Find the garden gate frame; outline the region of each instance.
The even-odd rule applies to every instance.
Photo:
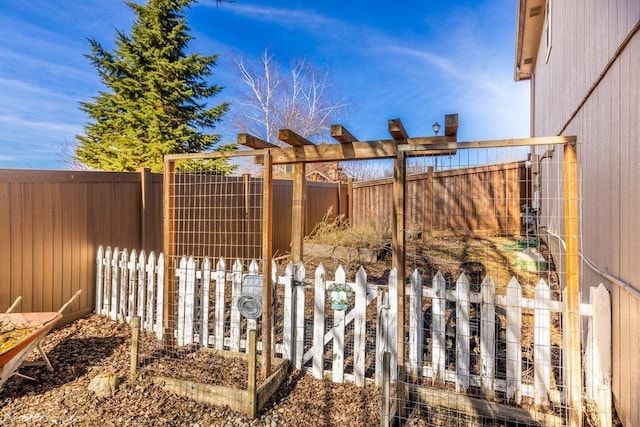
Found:
[[[582,426],[581,377],[581,357],[579,257],[579,200],[576,143],[576,136],[561,136],[457,142],[458,114],[445,115],[444,136],[409,137],[400,119],[389,119],[388,131],[392,139],[360,141],[341,125],[331,125],[331,135],[339,144],[315,144],[289,129],[280,129],[278,139],[291,146],[283,148],[246,133],[238,134],[238,144],[253,149],[245,151],[181,154],[165,155],[164,196],[164,252],[168,257],[177,256],[172,240],[171,194],[176,162],[180,160],[195,159],[199,160],[241,157],[251,157],[263,167],[263,207],[262,250],[263,266],[262,319],[263,331],[262,368],[265,378],[272,374],[271,362],[274,352],[271,339],[272,295],[270,286],[272,262],[272,190],[274,166],[294,164],[293,183],[291,260],[296,264],[303,260],[305,188],[306,163],[342,161],[394,159],[393,173],[392,264],[397,270],[398,283],[405,283],[406,231],[405,221],[407,178],[406,160],[411,155],[429,156],[454,155],[458,149],[519,147],[554,145],[564,145],[564,182],[566,249],[566,311],[568,315],[564,329],[567,356],[566,360],[569,413],[568,425]],[[407,313],[405,287],[397,286],[397,364],[393,369],[403,366],[407,360],[401,340],[405,335]],[[165,287],[165,311],[174,306],[175,291],[173,282],[169,281]],[[165,312],[165,329],[175,330],[174,317]],[[164,277],[170,277],[167,270]]]

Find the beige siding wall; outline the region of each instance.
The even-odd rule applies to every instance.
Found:
[[[626,46],[621,45],[640,20],[640,4],[639,0],[615,1],[589,0],[556,1],[552,5],[552,48],[548,63],[545,63],[544,31],[537,60],[532,94],[534,98],[534,131],[536,136],[564,134],[577,136],[581,179],[581,205],[583,253],[602,269],[640,289],[640,108],[640,33],[636,33]],[[626,425],[640,425],[640,365],[637,361],[640,353],[640,300],[601,277],[583,264],[582,287],[584,300],[588,287],[603,282],[611,289],[613,300],[613,390],[618,413]],[[543,219],[553,232],[562,234],[562,192],[561,150],[557,149],[551,160],[543,160]],[[607,65],[617,52],[618,56],[607,70]]]

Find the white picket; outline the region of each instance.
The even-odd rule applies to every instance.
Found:
[[[480,324],[480,337],[481,377],[482,389],[487,397],[492,397],[494,393],[495,365],[496,349],[496,338],[495,333],[496,329],[495,306],[494,295],[495,297],[495,285],[489,276],[486,276],[481,285],[481,310],[480,315],[481,319]]]
[[[292,262],[289,262],[285,270],[285,275],[284,282],[285,288],[284,293],[283,316],[283,333],[282,354],[284,359],[293,360],[295,351],[294,346],[294,325],[295,319],[294,315],[295,310],[293,289],[294,273],[294,266]]]
[[[249,274],[255,275],[259,275],[260,274],[259,270],[259,266],[256,260],[252,260],[249,265],[249,269],[248,270]],[[257,328],[257,320],[255,319],[247,319],[247,331],[252,330],[256,330]],[[245,350],[249,351],[248,345]]]
[[[224,259],[220,258],[216,267],[216,280],[215,303],[215,348],[219,350],[224,350],[224,342],[225,300],[226,267]]]
[[[103,294],[104,291],[103,286],[103,279],[104,275],[103,273],[104,251],[103,247],[99,246],[97,251],[96,262],[96,275],[95,308],[95,312],[98,314],[102,314]]]
[[[241,260],[236,259],[232,267],[232,301],[231,314],[230,337],[230,349],[233,351],[240,351],[241,315],[237,307],[237,302],[241,294],[242,276],[242,270],[243,266]]]
[[[389,299],[388,304],[389,308],[388,313],[388,324],[387,347],[390,351],[390,365],[391,375],[390,379],[392,382],[396,380],[397,376],[397,350],[398,336],[397,332],[398,328],[398,286],[404,286],[404,283],[400,284],[398,282],[398,274],[397,270],[394,266],[389,273],[388,288]]]
[[[210,293],[211,271],[211,262],[208,257],[205,257],[202,264],[201,284],[200,293],[200,316],[199,339],[200,345],[204,347],[209,347],[209,309]]]
[[[112,251],[111,266],[111,289],[110,312],[110,320],[116,320],[118,315],[120,298],[119,296],[120,286],[120,274],[121,272],[119,267],[120,259],[120,252],[117,247]]]
[[[165,266],[165,257],[163,253],[159,253],[156,274],[156,286],[157,290],[156,299],[156,311],[157,315],[156,328],[156,337],[161,341],[164,337],[164,288]]]
[[[382,289],[378,289],[376,298],[377,302],[376,311],[376,351],[375,355],[376,359],[375,366],[375,383],[378,387],[382,383],[383,369],[382,371],[383,362],[382,358],[384,353],[389,351],[387,340],[389,333],[388,326],[389,300],[388,293]]]
[[[137,300],[135,313],[141,319],[143,328],[144,330],[144,325],[146,305],[146,261],[146,255],[143,249],[139,255],[137,263],[134,267],[137,272],[137,279],[136,288],[130,291],[133,292],[137,292]]]
[[[412,378],[417,378],[419,374],[422,375],[423,359],[423,331],[424,327],[423,323],[422,304],[422,277],[416,268],[410,277],[409,300],[410,307],[409,314],[409,368]]]
[[[463,272],[458,279],[456,285],[456,315],[455,319],[456,339],[456,391],[465,390],[469,389],[470,379],[470,324],[469,320],[470,306],[470,283]]]
[[[336,383],[343,383],[344,379],[344,354],[345,322],[345,310],[333,310],[333,352],[332,375],[332,381]],[[339,284],[346,284],[346,273],[341,265],[336,269],[335,276],[335,282]]]
[[[155,280],[156,276],[156,260],[154,252],[150,252],[145,267],[144,265],[146,281],[146,309],[144,325],[144,331],[155,331],[155,323],[154,312],[156,297],[156,284]]]
[[[183,346],[193,343],[195,314],[195,291],[196,269],[197,265],[195,259],[191,256],[185,261],[183,257],[180,263],[180,271],[176,272],[179,280],[178,293],[178,308],[177,331],[177,346]]]
[[[127,315],[128,293],[129,288],[128,271],[127,265],[128,261],[128,252],[126,248],[121,251],[119,260],[118,261],[118,268],[120,272],[120,280],[118,286],[119,299],[116,314],[116,318],[123,322]]]
[[[521,340],[522,318],[522,311],[520,303],[522,296],[521,286],[515,277],[512,277],[507,287],[506,306],[506,392],[507,402],[515,401],[518,405],[521,403],[522,391],[521,385],[522,377],[522,349]]]
[[[102,266],[103,272],[103,303],[101,307],[100,314],[107,316],[110,314],[111,301],[112,289],[112,270],[111,266],[112,260],[112,251],[111,247],[107,247],[105,251],[104,257],[104,261]]]
[[[294,354],[294,365],[297,369],[301,369],[304,350],[305,318],[305,292],[303,284],[306,276],[306,269],[303,263],[299,263],[295,269],[295,285],[294,289],[295,295],[295,322],[294,343],[295,347]]]
[[[535,289],[535,296],[536,306],[534,310],[534,378],[535,395],[534,398],[536,405],[547,405],[549,402],[549,396],[551,372],[550,335],[551,328],[549,303],[550,299],[550,289],[544,279],[540,279]]]
[[[431,320],[432,354],[433,380],[436,382],[444,382],[445,378],[446,352],[446,281],[443,275],[438,271],[432,281],[433,292]]]
[[[128,295],[126,309],[126,322],[130,324],[132,317],[136,314],[137,296],[137,270],[136,266],[137,262],[137,254],[134,248],[130,253],[128,262],[126,264],[127,275],[128,277],[126,294]]]
[[[355,314],[354,321],[354,338],[353,353],[354,381],[356,385],[360,387],[364,386],[365,376],[365,362],[366,332],[367,285],[367,273],[361,265],[356,273],[355,290],[355,305],[353,310]]]
[[[325,297],[326,293],[325,288],[325,271],[321,262],[315,272],[314,299],[314,318],[313,341],[313,363],[312,361],[313,376],[318,379],[322,379],[324,367],[324,346],[325,324]]]

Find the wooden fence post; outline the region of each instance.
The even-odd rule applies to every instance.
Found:
[[[145,168],[144,167],[137,169],[140,175],[141,189],[141,208],[140,217],[141,221],[140,236],[140,241],[141,249],[149,251],[156,249],[153,244],[154,230],[154,208],[155,204],[153,198],[153,185],[151,172],[150,168]]]
[[[265,379],[271,375],[272,368],[271,365],[274,354],[272,338],[273,300],[273,295],[271,282],[272,278],[271,272],[273,252],[273,162],[271,151],[267,150],[262,158],[263,162],[263,186],[262,190],[263,206],[262,239],[262,260],[263,264],[262,301],[263,306],[262,315],[262,368]],[[301,233],[304,235],[304,228]]]
[[[582,394],[581,347],[580,317],[579,308],[580,299],[579,254],[579,237],[580,233],[579,216],[579,196],[577,162],[577,152],[576,143],[564,145],[563,167],[564,187],[564,207],[566,243],[566,285],[565,289],[567,297],[565,301],[566,311],[565,321],[566,326],[565,333],[567,337],[567,377],[569,412],[569,424],[573,427],[582,426]]]

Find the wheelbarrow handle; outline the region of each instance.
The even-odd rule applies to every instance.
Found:
[[[5,313],[12,313],[20,303],[22,299],[22,296],[18,296],[11,306],[9,307]]]
[[[79,290],[61,307],[58,311],[59,313],[63,313],[74,300],[80,295],[82,291],[80,290]]]

